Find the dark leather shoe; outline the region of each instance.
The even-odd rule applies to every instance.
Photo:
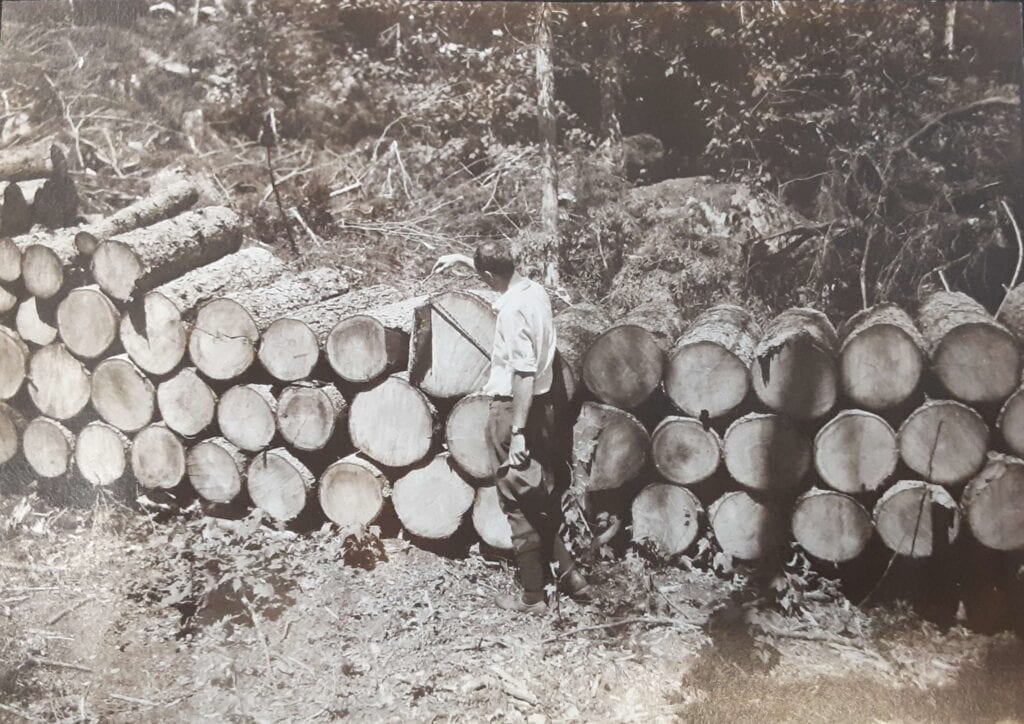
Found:
[[[546,613],[548,609],[545,601],[541,600],[535,603],[527,603],[521,594],[502,594],[495,597],[495,604],[499,607],[506,610],[523,613],[538,614],[542,614]]]
[[[561,590],[573,600],[580,603],[588,603],[593,601],[593,591],[592,587],[583,576],[575,569],[573,569],[561,577],[560,584]]]

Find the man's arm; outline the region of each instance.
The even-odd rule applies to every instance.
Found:
[[[466,266],[471,270],[475,270],[475,266],[473,258],[463,254],[454,253],[440,256],[432,269],[431,273],[439,273],[460,265]]]
[[[519,429],[525,428],[528,419],[533,397],[535,372],[522,372],[517,370],[513,372],[512,383],[512,398],[513,406],[512,427]],[[509,457],[509,462],[513,467],[517,467],[527,461],[530,456],[524,434],[514,434],[511,439]]]

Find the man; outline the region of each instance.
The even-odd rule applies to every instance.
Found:
[[[494,304],[497,318],[489,378],[483,391],[492,396],[486,433],[500,504],[509,521],[522,591],[518,596],[498,596],[496,603],[507,610],[540,614],[547,610],[544,593],[548,562],[557,563],[559,587],[575,600],[589,600],[589,585],[577,569],[559,534],[561,518],[560,489],[556,484],[555,466],[567,458],[564,430],[558,428],[572,423],[560,418],[556,403],[555,331],[550,299],[542,286],[518,274],[508,245],[501,242],[486,242],[477,247],[473,258],[458,254],[441,256],[433,270],[438,273],[460,264],[471,267],[491,289],[502,294]]]

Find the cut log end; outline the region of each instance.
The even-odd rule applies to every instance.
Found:
[[[411,380],[429,395],[444,399],[459,398],[482,388],[487,380],[490,366],[490,355],[495,329],[495,314],[485,296],[460,291],[441,294],[431,300],[430,305],[417,310],[410,361]]]
[[[574,474],[576,481],[588,491],[608,490],[618,488],[634,478],[643,469],[650,445],[650,437],[643,425],[632,415],[617,408],[588,401],[584,403],[573,430]]]
[[[292,448],[303,451],[314,451],[323,449],[331,440],[339,426],[344,424],[348,411],[348,406],[341,394],[335,387],[328,385],[319,386],[306,384],[288,387],[281,393],[277,410],[277,426],[283,438]]]
[[[736,482],[754,491],[785,496],[794,494],[802,487],[804,478],[811,466],[811,445],[809,440],[786,419],[778,415],[751,413],[733,423],[726,432],[724,439],[724,456],[727,469]]]
[[[395,510],[405,529],[414,535],[427,539],[444,539],[454,534],[461,524],[464,516],[473,504],[475,495],[474,490],[461,476],[451,464],[447,453],[436,456],[426,465],[412,471],[395,482],[392,498]]]
[[[339,321],[331,330],[325,342],[326,354],[333,370],[344,380],[355,383],[364,383],[372,381],[388,371],[396,369],[408,359],[408,335],[396,330],[390,330],[374,317],[367,315],[355,315]]]
[[[683,553],[695,542],[700,530],[700,520],[704,511],[697,498],[688,490],[674,485],[660,484],[647,485],[632,502],[632,534],[634,543],[653,545],[661,554],[669,556]]]
[[[652,434],[651,455],[656,468],[668,481],[682,485],[688,485],[698,483],[710,477],[718,468],[722,455],[722,447],[720,437],[711,428],[706,429],[697,419],[682,417],[667,417],[659,424]]]
[[[475,393],[464,398],[457,403],[450,412],[446,423],[445,434],[446,445],[456,465],[472,478],[481,479],[489,478],[493,473],[490,449],[486,437],[486,428],[488,421],[491,396],[480,393]]]
[[[742,360],[730,351],[712,342],[703,341],[676,347],[671,354],[667,364],[664,383],[665,392],[675,406],[688,415],[698,417],[704,414],[711,418],[717,418],[728,414],[737,408],[746,398],[750,383],[749,370]]]
[[[5,327],[0,327],[0,400],[6,400],[12,398],[21,388],[25,380],[27,366],[31,368],[28,348],[15,332]],[[44,360],[32,363],[39,369],[51,367],[47,356]]]
[[[7,283],[12,283],[16,282],[22,278],[22,252],[18,245],[10,238],[4,237],[0,239],[0,282]]]
[[[432,447],[435,430],[435,410],[425,395],[400,376],[391,376],[372,388],[356,395],[353,400],[349,416],[349,435],[355,447],[372,459],[385,466],[400,467],[412,465],[424,459]],[[385,419],[388,424],[380,424]]]
[[[46,346],[54,342],[58,336],[58,328],[40,318],[36,297],[31,297],[19,304],[15,319],[15,324],[17,332],[24,341],[39,346]]]
[[[121,479],[126,471],[129,442],[125,435],[110,425],[100,422],[92,422],[83,428],[77,436],[74,457],[79,472],[85,480],[95,486],[108,486]]]
[[[215,380],[232,380],[249,369],[255,357],[255,348],[259,335],[255,322],[246,310],[236,302],[226,299],[216,299],[199,309],[189,342],[189,350],[192,361],[205,375]]]
[[[265,449],[272,441],[276,432],[276,417],[277,405],[269,386],[243,385],[230,388],[222,397],[217,406],[217,418],[219,427],[224,437],[244,451],[255,452]]]
[[[1016,390],[1005,402],[999,414],[997,426],[1009,451],[1018,456],[1024,456],[1024,386]]]
[[[874,530],[870,515],[864,507],[850,496],[833,491],[813,490],[800,497],[794,506],[791,525],[794,538],[806,552],[818,559],[835,563],[849,561],[860,555],[872,537]]]
[[[175,376],[161,383],[157,389],[157,405],[163,420],[171,430],[185,437],[195,437],[208,428],[215,418],[217,399],[210,387],[201,379],[194,368],[185,368]]]
[[[977,412],[962,403],[946,400],[932,400],[917,408],[904,422],[898,433],[900,456],[908,467],[929,482],[945,485],[954,485],[964,482],[978,472],[984,464],[988,448],[989,432],[987,425]]]
[[[511,528],[507,516],[501,508],[498,490],[494,485],[477,488],[472,513],[473,526],[482,541],[494,550],[505,552],[511,552],[513,548]]]
[[[993,324],[963,324],[948,332],[932,353],[932,370],[944,387],[955,399],[972,404],[1003,402],[1019,384],[1021,360],[1017,344],[1009,333]]]
[[[821,428],[814,441],[814,465],[823,481],[836,490],[852,494],[857,494],[874,491],[882,487],[894,471],[899,458],[899,451],[895,432],[885,420],[875,414],[858,410],[848,410],[840,413]]]
[[[724,553],[742,560],[757,560],[779,553],[787,540],[785,518],[777,509],[769,507],[743,492],[730,492],[717,499],[708,510],[708,518],[715,537]]]
[[[10,405],[0,402],[0,467],[15,457],[21,447],[22,435],[26,423],[20,412]]]
[[[156,292],[145,295],[141,320],[133,319],[133,314],[126,314],[121,318],[119,331],[121,343],[130,357],[141,369],[155,376],[163,376],[174,370],[184,358],[188,342],[188,332],[175,304]]]
[[[238,448],[223,438],[212,438],[197,444],[188,451],[186,458],[186,471],[190,482],[198,494],[204,499],[212,503],[228,503],[235,499],[241,490],[243,475],[246,468],[246,458]]]
[[[752,386],[759,400],[773,410],[801,420],[812,420],[822,417],[833,408],[837,400],[838,376],[833,353],[823,349],[816,343],[807,338],[796,338],[785,342],[781,346],[759,356],[751,366]]]
[[[83,410],[90,401],[91,388],[89,375],[81,362],[71,355],[61,343],[55,343],[37,350],[29,363],[29,375],[32,381],[28,386],[29,394],[36,407],[43,415],[61,420],[70,419]],[[0,344],[4,336],[0,333]]]
[[[305,507],[307,492],[312,486],[314,481],[312,473],[290,453],[282,447],[256,454],[247,469],[247,489],[254,504],[277,521],[286,522],[295,519]]]
[[[962,500],[968,525],[973,537],[984,546],[999,551],[1024,551],[1024,460],[991,452],[987,463],[980,473],[971,480],[964,492]]]
[[[929,557],[942,550],[948,549],[958,536],[960,527],[960,512],[955,500],[943,487],[919,481],[904,480],[897,483],[884,494],[875,505],[874,512],[875,526],[882,540],[888,548],[898,554],[913,558]]]
[[[152,489],[171,489],[178,485],[186,474],[186,453],[181,441],[165,424],[154,424],[145,428],[137,434],[132,444],[131,457],[131,468],[136,479],[143,488]]]
[[[874,324],[854,333],[845,342],[840,353],[840,370],[843,392],[854,404],[867,410],[880,411],[897,407],[907,401],[918,388],[927,361],[924,351],[918,342],[901,327],[890,324]],[[908,315],[904,313],[906,324],[912,325]]]
[[[40,417],[29,422],[24,431],[23,448],[25,459],[34,472],[44,478],[58,478],[70,472],[75,441],[73,435],[66,427],[56,420]]]
[[[127,432],[137,432],[150,423],[156,410],[155,388],[149,379],[132,363],[124,356],[106,359],[95,368],[91,383],[91,398],[93,406],[104,420],[120,430]]]
[[[319,497],[322,510],[329,519],[341,527],[369,525],[377,518],[383,507],[387,480],[379,468],[359,457],[352,455],[334,463],[325,470],[320,479]]]
[[[665,353],[650,332],[636,325],[621,325],[608,330],[595,340],[584,355],[582,375],[587,388],[602,402],[623,409],[633,409],[649,398],[661,381],[665,363]]]
[[[95,359],[106,353],[117,337],[119,320],[119,314],[110,299],[97,288],[84,287],[73,290],[62,300],[57,309],[57,328],[62,341],[73,354],[85,359]]]
[[[293,319],[283,318],[273,322],[262,334],[259,345],[258,357],[263,367],[274,379],[284,382],[292,382],[307,378],[312,372],[319,358],[320,351],[317,338],[313,331],[304,323]]]
[[[50,248],[37,244],[28,245],[23,251],[22,262],[22,277],[25,288],[33,296],[43,299],[49,299],[57,295],[64,286],[64,267],[62,261]]]

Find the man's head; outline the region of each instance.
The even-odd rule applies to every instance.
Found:
[[[486,241],[477,246],[474,256],[474,266],[479,276],[493,289],[500,292],[504,292],[515,273],[515,264],[509,245],[503,241]]]

